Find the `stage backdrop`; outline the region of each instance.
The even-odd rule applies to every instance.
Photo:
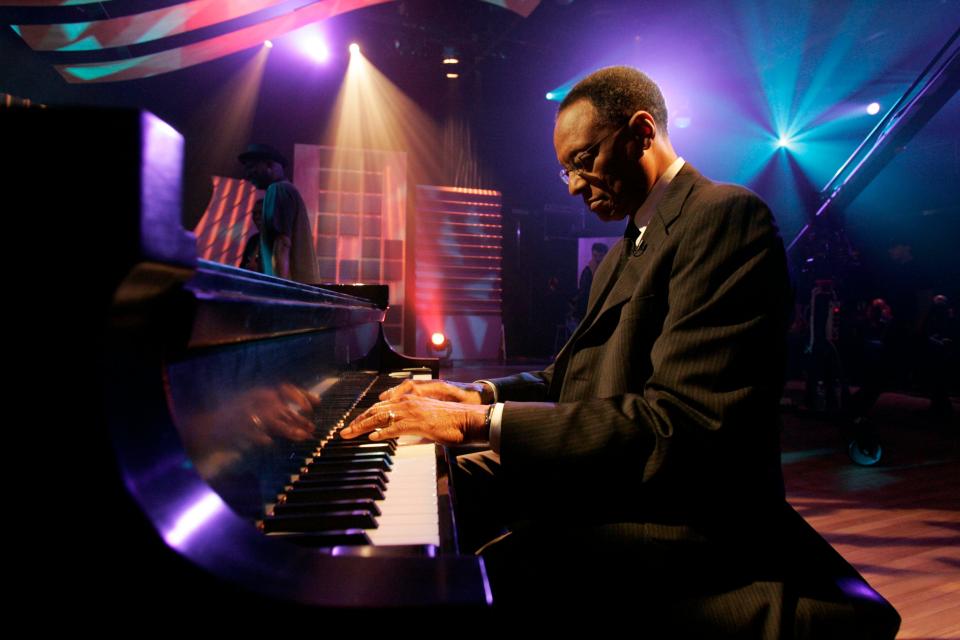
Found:
[[[416,185],[416,235],[414,246],[416,289],[416,356],[432,355],[427,345],[432,333],[441,331],[451,340],[453,360],[493,360],[501,358],[503,345],[502,304],[502,235],[501,193],[493,190],[429,185]]]
[[[443,331],[451,340],[453,359],[496,360],[502,355],[502,235],[501,194],[494,190],[417,184],[414,195],[415,216],[408,217],[407,156],[405,152],[338,149],[323,146],[299,144],[295,146],[293,180],[305,201],[314,237],[321,281],[332,283],[378,283],[390,285],[390,305],[384,325],[388,340],[399,350],[412,355],[433,355],[426,344],[432,332]],[[212,198],[196,229],[200,257],[237,266],[246,239],[254,232],[250,212],[258,194],[250,185],[238,179],[214,176]]]

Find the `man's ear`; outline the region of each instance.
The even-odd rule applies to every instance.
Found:
[[[628,127],[634,137],[640,141],[643,149],[649,149],[653,140],[657,135],[656,125],[653,116],[647,111],[640,110],[634,113],[628,122]]]

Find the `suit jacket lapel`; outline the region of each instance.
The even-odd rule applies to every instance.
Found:
[[[695,184],[702,176],[689,163],[685,163],[670,185],[657,207],[656,215],[648,224],[641,243],[642,249],[629,257],[620,274],[615,273],[624,240],[619,241],[598,270],[594,282],[597,295],[591,298],[586,315],[555,359],[554,374],[549,393],[550,397],[559,398],[569,359],[576,343],[596,322],[606,311],[626,301],[632,296],[641,269],[657,251],[669,234],[670,227],[680,213],[684,202]]]
[[[671,225],[680,214],[683,204],[700,174],[687,163],[676,176],[658,205],[656,213],[649,222],[643,236],[639,249],[632,254],[606,296],[597,298],[602,307],[590,320],[588,326],[578,333],[582,335],[608,310],[625,302],[632,296],[641,271],[644,264],[649,262],[669,235]]]

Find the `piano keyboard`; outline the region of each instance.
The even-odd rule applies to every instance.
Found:
[[[315,414],[317,425],[314,440],[296,445],[292,454],[303,457],[298,473],[293,474],[259,526],[267,535],[285,537],[300,544],[319,547],[350,545],[400,546],[441,545],[440,522],[438,511],[436,446],[417,437],[404,437],[387,441],[372,442],[365,438],[345,441],[338,436],[339,430],[376,402],[383,391],[397,384],[397,379],[369,374],[346,374],[327,389],[319,389],[322,401]]]

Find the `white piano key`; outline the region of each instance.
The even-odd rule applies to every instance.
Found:
[[[373,545],[411,545],[428,544],[439,545],[439,516],[437,512],[436,463],[435,444],[425,443],[419,438],[401,439],[393,458],[393,467],[390,473],[384,500],[378,502],[382,514],[377,518],[378,528],[367,532]]]

